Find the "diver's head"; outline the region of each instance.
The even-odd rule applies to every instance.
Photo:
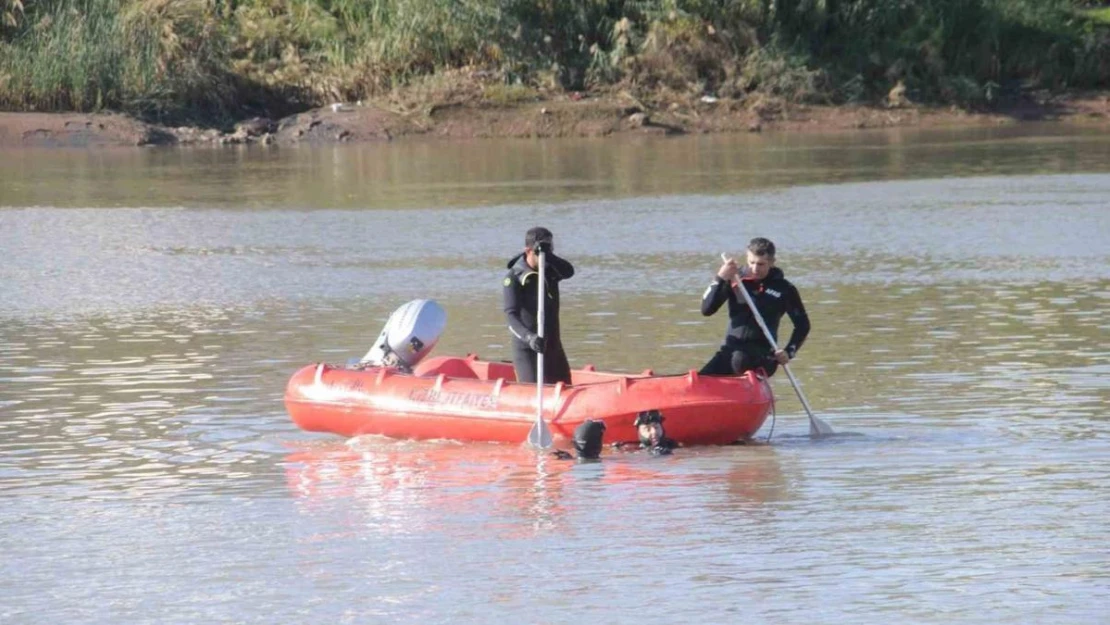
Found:
[[[664,440],[665,436],[663,425],[664,418],[660,411],[655,409],[639,412],[634,423],[637,430],[637,435],[642,447],[647,448],[656,447]]]
[[[587,419],[575,429],[574,436],[574,446],[578,453],[580,459],[597,459],[600,455],[603,444],[603,438],[606,427],[604,422]]]

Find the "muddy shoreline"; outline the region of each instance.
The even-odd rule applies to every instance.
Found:
[[[1030,99],[998,106],[989,111],[971,112],[953,107],[922,106],[907,102],[891,106],[809,106],[770,101],[749,103],[705,98],[688,105],[654,110],[628,96],[573,96],[501,106],[469,102],[444,102],[413,111],[399,110],[381,102],[338,103],[277,120],[255,117],[227,130],[155,125],[116,113],[0,113],[0,148],[88,148],[165,146],[283,145],[382,142],[418,138],[460,140],[482,138],[541,138],[767,132],[821,132],[881,128],[925,128],[991,126],[1032,121],[1051,121],[1089,125],[1097,131],[1110,127],[1110,91]]]

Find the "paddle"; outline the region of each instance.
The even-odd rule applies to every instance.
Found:
[[[796,379],[786,364],[781,364],[782,368],[786,373],[809,418],[810,436],[816,438],[834,434],[833,428],[815,416]],[[767,340],[770,344],[774,352],[778,353],[779,349],[773,336],[769,330],[746,288],[742,284],[738,284],[733,287],[744,299]],[[728,257],[722,252],[721,257],[724,262],[728,262]]]
[[[531,429],[528,436],[528,444],[537,449],[546,449],[551,447],[553,443],[551,431],[543,420],[544,354],[540,351],[537,355],[537,403],[536,422]],[[537,289],[538,293],[537,316],[537,333],[541,340],[544,336],[545,313],[545,252],[541,250],[538,254],[538,264],[539,280]]]

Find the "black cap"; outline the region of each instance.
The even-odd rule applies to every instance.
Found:
[[[662,413],[656,409],[651,409],[653,410],[642,411],[638,413],[633,426],[639,427],[637,426],[655,423],[663,423],[664,419]]]
[[[553,234],[549,229],[542,227],[534,227],[527,231],[525,239],[525,245],[527,248],[531,248],[539,241],[545,241],[549,242],[553,240]]]

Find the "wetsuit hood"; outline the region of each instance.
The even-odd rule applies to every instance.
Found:
[[[525,272],[536,271],[528,265],[526,260],[526,256],[523,252],[511,258],[505,266],[516,273],[527,273]]]

